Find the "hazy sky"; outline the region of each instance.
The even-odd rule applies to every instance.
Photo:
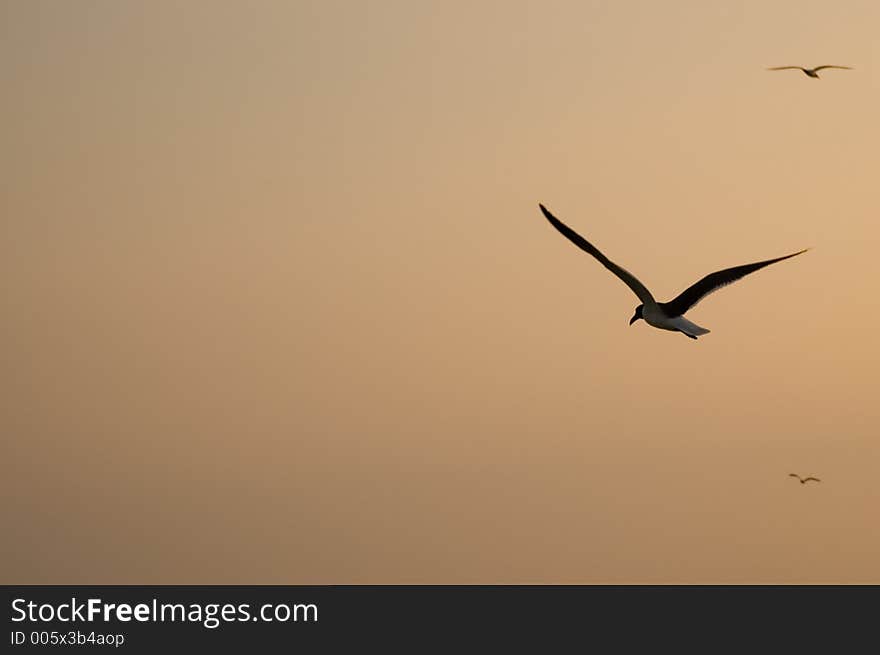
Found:
[[[880,583],[879,257],[880,2],[865,1],[499,1],[79,2],[12,0],[0,6],[3,341],[0,568],[7,583]],[[688,316],[713,332],[696,341],[628,321],[638,301],[626,286],[557,233],[539,213],[539,201],[667,300],[710,271],[811,248],[811,252],[756,273],[703,301]],[[852,65],[811,80],[798,71],[767,72],[766,66]],[[819,485],[799,485],[789,472],[822,477]]]

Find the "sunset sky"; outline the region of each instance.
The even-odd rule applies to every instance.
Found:
[[[0,571],[5,584],[680,583],[880,583],[880,256],[880,38],[877,0],[609,1],[113,1],[10,0],[0,4],[3,343]],[[667,301],[708,272],[812,248],[804,255],[766,268],[706,299],[687,315],[712,332],[697,341],[628,321],[639,302],[627,287],[546,223],[540,202]],[[799,71],[766,71],[772,65],[849,65],[812,80]],[[789,472],[819,476],[821,484],[800,485]]]

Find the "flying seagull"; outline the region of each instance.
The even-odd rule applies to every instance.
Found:
[[[788,477],[794,477],[799,480],[801,484],[805,484],[806,482],[811,481],[821,482],[821,480],[815,477],[801,478],[798,474],[790,473]]]
[[[832,65],[823,65],[811,69],[798,66],[786,66],[767,68],[772,71],[781,70],[794,69],[803,71],[808,76],[814,78],[819,79],[818,71],[831,68],[851,70],[853,67]]]
[[[633,317],[629,321],[630,325],[642,318],[650,325],[657,328],[672,331],[678,331],[693,339],[710,331],[693,323],[684,317],[684,313],[709,294],[749,274],[769,265],[801,254],[808,249],[777,258],[730,268],[709,274],[691,286],[669,302],[661,303],[656,301],[649,290],[632,274],[606,257],[594,246],[550,213],[543,205],[538,204],[544,215],[554,227],[577,246],[593,256],[604,266],[622,280],[642,302],[635,310]]]

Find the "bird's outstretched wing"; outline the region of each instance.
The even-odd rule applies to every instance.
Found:
[[[802,67],[798,66],[781,66],[779,67],[771,67],[766,69],[769,70],[785,70],[789,69],[806,70]]]
[[[789,476],[790,477],[794,477],[800,479],[800,477],[799,475],[794,473],[790,473]]]
[[[703,298],[713,292],[738,280],[745,276],[771,264],[793,257],[809,250],[805,249],[798,252],[777,258],[730,268],[710,274],[688,288],[672,300],[666,303],[660,303],[660,306],[667,315],[671,317],[679,316],[695,305]]]
[[[817,67],[812,70],[817,71],[830,68],[843,69],[850,70],[853,68],[848,66],[828,65],[823,65]]]
[[[641,282],[633,275],[607,258],[594,246],[550,213],[543,205],[539,204],[540,209],[552,225],[567,238],[580,248],[593,256],[609,270],[627,284],[643,303],[655,303],[653,296]]]
[[[815,477],[806,477],[808,478],[804,478],[803,482],[804,482],[812,481],[821,482],[821,480]]]

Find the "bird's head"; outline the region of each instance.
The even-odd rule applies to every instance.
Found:
[[[643,304],[636,307],[635,312],[633,316],[629,321],[629,325],[631,325],[639,319],[643,319],[643,310],[644,306]]]

